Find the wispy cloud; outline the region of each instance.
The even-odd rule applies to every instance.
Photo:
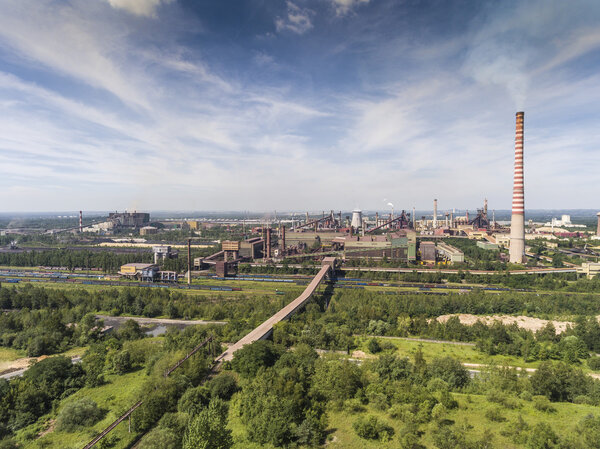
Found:
[[[125,10],[135,15],[147,17],[156,17],[159,6],[163,4],[167,4],[173,2],[173,0],[107,0],[112,7]]]
[[[210,32],[210,11],[203,11],[198,26],[181,26],[192,13],[181,4],[149,10],[138,15],[157,18],[150,21],[114,9],[108,2],[20,0],[6,4],[0,17],[0,186],[4,193],[2,209],[77,209],[82,208],[281,209],[379,207],[383,197],[400,208],[429,206],[432,197],[440,198],[440,207],[475,207],[487,195],[493,208],[509,208],[517,96],[522,95],[526,113],[526,183],[528,207],[581,207],[593,203],[597,181],[600,135],[597,129],[600,82],[598,62],[589,57],[600,45],[593,18],[600,18],[600,8],[590,6],[585,17],[564,9],[557,0],[541,17],[534,4],[494,5],[473,14],[459,28],[441,33],[419,12],[411,12],[393,2],[298,0],[286,3],[284,13],[255,13],[267,29],[277,20],[279,32],[260,40]],[[338,6],[344,21],[332,16],[332,4]],[[415,42],[414,33],[432,33]],[[290,34],[303,34],[302,39],[289,39]],[[221,15],[214,26],[221,28]]]
[[[337,15],[343,15],[347,14],[355,9],[357,7],[369,3],[370,0],[330,0],[334,7]]]
[[[277,31],[289,30],[290,31],[297,34],[303,34],[313,27],[311,20],[311,16],[315,13],[311,10],[306,8],[302,8],[290,1],[286,1],[287,9],[286,16],[277,18],[275,22]]]

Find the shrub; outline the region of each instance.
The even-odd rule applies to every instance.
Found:
[[[527,441],[527,447],[530,449],[549,449],[553,448],[557,446],[559,442],[558,436],[554,433],[551,427],[546,423],[537,423],[533,429]]]
[[[556,412],[556,410],[551,404],[547,397],[543,396],[535,396],[533,399],[534,404],[534,408],[537,410],[548,413]]]
[[[447,382],[450,388],[460,388],[466,385],[469,380],[469,375],[467,371],[458,360],[448,356],[449,357],[434,358],[429,368],[429,372],[433,378],[439,378]]]
[[[71,402],[65,405],[59,413],[57,419],[57,429],[68,432],[85,427],[90,427],[98,421],[104,416],[105,412],[104,410],[100,409],[94,401],[88,398],[84,398]]]
[[[378,339],[374,338],[373,338],[369,340],[367,347],[369,351],[373,354],[379,353],[382,349]]]
[[[359,437],[365,439],[369,439],[387,441],[394,435],[394,428],[379,420],[373,414],[366,417],[361,417],[353,423],[353,428]]]
[[[596,356],[597,357],[592,357],[587,360],[588,367],[592,370],[596,371],[600,371],[600,357]]]
[[[264,340],[260,340],[248,345],[235,352],[231,365],[234,370],[244,377],[249,378],[254,377],[261,367],[269,367],[273,365],[281,355],[283,351],[279,347],[275,346],[272,342]]]
[[[365,409],[360,400],[355,398],[347,400],[344,403],[344,408],[347,412],[352,413],[359,413],[364,411]]]
[[[234,393],[238,391],[238,387],[237,382],[235,378],[232,374],[228,373],[221,373],[210,381],[207,385],[211,393],[211,397],[225,400],[229,400]]]
[[[495,422],[501,422],[506,421],[506,419],[501,413],[501,412],[499,408],[492,408],[488,410],[487,410],[485,414],[485,417],[489,420]]]

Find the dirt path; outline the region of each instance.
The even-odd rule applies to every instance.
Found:
[[[30,363],[38,360],[34,357],[26,357],[24,358],[20,358],[15,360],[3,362],[0,363],[0,375],[7,374],[16,371],[25,369],[29,367]]]
[[[442,344],[448,344],[462,346],[475,346],[475,343],[440,340],[421,338],[401,337],[385,336],[367,335],[363,335],[355,334],[354,337],[378,338],[408,341],[415,342],[431,343]]]
[[[219,325],[225,325],[228,323],[224,321],[196,320],[172,319],[153,318],[118,316],[96,315],[96,318],[105,320],[105,322],[124,322],[130,320],[136,321],[140,324],[152,324],[175,325],[208,325],[212,324]]]

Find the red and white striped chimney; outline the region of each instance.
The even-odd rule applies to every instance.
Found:
[[[79,211],[79,232],[81,233],[83,232],[82,219],[82,211]]]
[[[509,260],[513,263],[523,263],[525,250],[524,225],[524,184],[523,161],[524,131],[524,112],[516,112],[516,119],[515,154],[513,192],[512,207],[510,248],[509,253]]]

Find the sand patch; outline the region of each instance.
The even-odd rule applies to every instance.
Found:
[[[31,363],[35,362],[38,358],[31,358],[27,357],[18,359],[12,361],[0,362],[0,374],[4,374],[22,369],[28,368]]]
[[[440,316],[436,319],[440,322],[446,322],[450,317],[458,316],[461,324],[468,325],[472,325],[479,321],[487,325],[491,325],[495,321],[499,321],[506,325],[510,325],[516,323],[518,327],[536,332],[545,327],[547,323],[552,322],[555,328],[557,333],[561,333],[565,331],[568,325],[574,326],[573,322],[566,321],[548,320],[523,316],[496,315],[480,316],[469,314],[450,314]]]

